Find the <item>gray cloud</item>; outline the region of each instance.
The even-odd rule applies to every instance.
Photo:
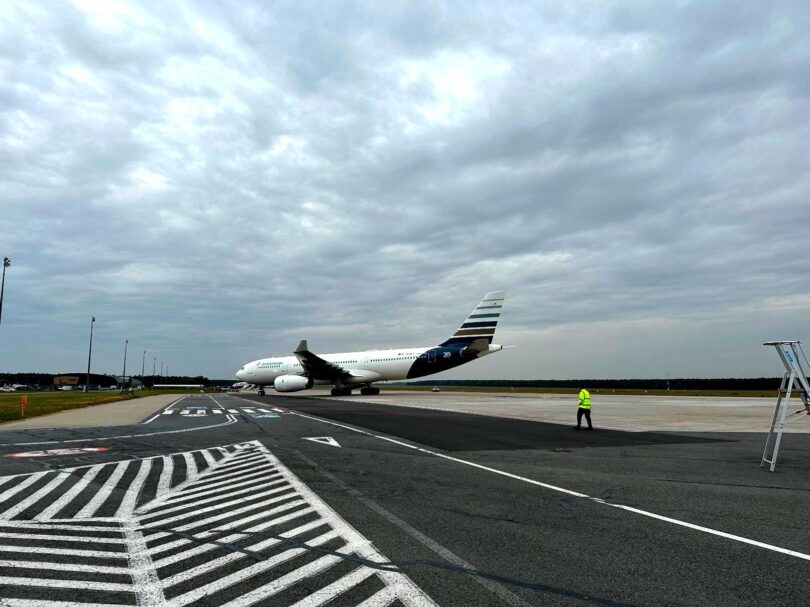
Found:
[[[82,368],[89,315],[99,318],[99,367],[117,370],[124,338],[180,371],[227,377],[246,359],[287,352],[304,336],[318,351],[435,342],[448,334],[485,291],[503,287],[510,292],[500,340],[521,347],[454,372],[456,376],[553,377],[675,375],[757,375],[777,372],[758,340],[808,334],[810,302],[802,250],[810,224],[809,9],[801,2],[761,5],[631,2],[404,5],[342,4],[240,4],[96,3],[84,0],[41,8],[19,2],[0,9],[0,253],[13,257],[0,340],[0,368],[50,370]]]

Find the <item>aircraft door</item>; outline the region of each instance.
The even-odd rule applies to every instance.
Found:
[[[432,364],[436,362],[436,350],[432,349],[428,351],[428,364]]]

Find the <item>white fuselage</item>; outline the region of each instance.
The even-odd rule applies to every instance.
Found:
[[[429,351],[432,347],[418,347],[401,349],[361,351],[318,355],[323,359],[347,370],[358,371],[357,381],[348,383],[365,383],[371,381],[402,380],[406,378],[410,369],[419,356]],[[257,385],[271,385],[278,376],[300,374],[304,371],[296,356],[287,356],[261,359],[248,363],[235,374],[238,379]],[[328,384],[332,382],[315,380],[315,384]]]
[[[352,373],[342,381],[347,384],[368,384],[379,381],[400,380],[432,374],[457,365],[452,359],[457,353],[436,346],[382,350],[374,350],[318,355],[323,359]],[[261,386],[273,384],[276,378],[287,375],[304,375],[304,370],[296,356],[286,356],[261,359],[246,364],[235,374],[239,380]],[[478,353],[464,363],[504,349],[500,345],[490,344],[488,348]],[[409,374],[418,361],[426,370],[416,375]],[[314,379],[314,384],[327,385],[333,381]]]

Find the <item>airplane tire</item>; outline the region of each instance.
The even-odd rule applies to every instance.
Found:
[[[261,396],[265,396],[265,392],[263,388],[262,390],[261,387],[258,391],[258,395]]]

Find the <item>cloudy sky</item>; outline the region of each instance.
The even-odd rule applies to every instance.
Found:
[[[247,359],[289,353],[303,337],[315,352],[436,343],[449,335],[485,292],[505,288],[508,301],[496,341],[519,347],[454,371],[449,377],[553,378],[777,375],[779,361],[759,343],[774,338],[810,338],[810,6],[805,2],[441,2],[122,2],[110,0],[36,3],[0,2],[0,254],[11,258],[0,335],[0,371],[71,371],[84,368],[90,315],[97,316],[94,371],[120,371],[124,339],[130,339],[130,365],[164,360],[172,372],[227,378]]]

